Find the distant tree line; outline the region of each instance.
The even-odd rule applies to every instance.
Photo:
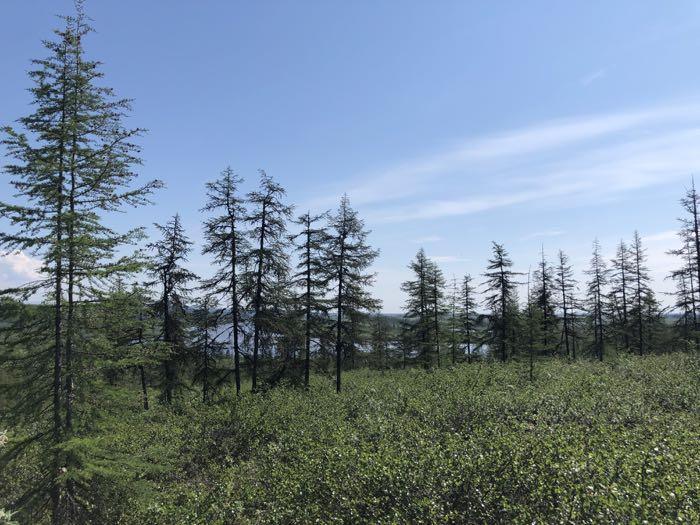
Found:
[[[700,251],[694,251],[698,218],[692,204],[699,199],[693,186],[682,201],[691,218],[683,220],[681,235],[685,248],[673,252],[680,256],[683,266],[669,276],[677,282],[675,308],[663,307],[652,289],[645,249],[639,232],[634,232],[631,242],[620,241],[613,259],[605,261],[598,240],[594,241],[590,266],[585,272],[587,281],[582,288],[577,281],[567,255],[559,250],[555,262],[549,262],[543,250],[534,272],[517,272],[504,246],[494,242],[481,287],[476,286],[470,274],[464,275],[460,290],[453,283],[453,291],[448,294],[442,270],[420,249],[409,266],[414,277],[401,285],[407,296],[399,339],[413,360],[427,366],[441,366],[440,347],[448,344],[453,348],[452,361],[491,358],[503,361],[522,357],[557,356],[572,360],[587,356],[602,360],[608,354],[623,352],[641,355],[677,349],[697,349],[697,269]],[[521,301],[517,295],[522,284],[527,288],[526,297]]]

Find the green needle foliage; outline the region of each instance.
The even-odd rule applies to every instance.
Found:
[[[327,219],[327,213],[315,215],[308,212],[301,215],[294,221],[301,229],[297,234],[290,237],[291,241],[296,243],[294,248],[298,258],[296,273],[292,276],[290,284],[298,289],[299,293],[295,298],[298,310],[303,317],[304,333],[304,384],[308,389],[311,364],[311,349],[313,337],[318,339],[327,324],[327,317],[330,305],[326,298],[328,293],[328,273],[325,268],[323,259],[324,251],[329,240],[327,231],[323,225],[318,223]]]
[[[367,271],[380,252],[367,245],[367,238],[369,234],[358,214],[350,205],[349,199],[344,195],[336,212],[330,216],[328,227],[328,240],[325,257],[325,265],[328,270],[328,281],[334,286],[333,297],[336,318],[335,323],[336,391],[341,391],[341,378],[343,362],[347,356],[354,357],[358,338],[356,326],[358,320],[365,318],[367,312],[377,310],[381,303],[370,295],[368,288],[374,281],[375,275]]]
[[[251,208],[245,222],[249,224],[250,247],[246,256],[246,271],[243,277],[243,296],[248,299],[248,308],[252,313],[253,348],[252,353],[252,390],[256,391],[258,387],[259,361],[261,351],[269,355],[273,350],[272,346],[277,322],[274,312],[283,308],[282,304],[286,299],[289,266],[287,249],[286,221],[291,218],[292,208],[283,202],[286,190],[260,169],[260,178],[259,189],[248,194],[247,201]]]
[[[139,149],[133,141],[142,130],[124,128],[122,121],[130,110],[129,100],[115,98],[111,89],[101,85],[100,63],[86,58],[83,42],[91,30],[78,2],[76,16],[64,17],[65,27],[55,32],[56,39],[44,43],[48,57],[34,61],[29,76],[32,81],[33,113],[19,120],[19,130],[5,127],[3,143],[15,162],[5,167],[18,198],[16,203],[0,202],[0,215],[9,221],[13,231],[0,233],[0,249],[25,251],[42,258],[39,278],[19,288],[3,291],[23,299],[43,295],[47,306],[31,311],[14,311],[8,315],[16,325],[10,346],[33,339],[32,350],[23,361],[16,354],[15,359],[24,364],[34,361],[31,374],[36,376],[29,392],[36,392],[32,404],[39,425],[29,440],[44,448],[52,459],[45,463],[37,484],[26,496],[38,509],[44,504],[43,498],[50,495],[53,523],[76,521],[89,506],[80,493],[87,482],[81,474],[90,470],[90,455],[99,451],[83,448],[79,455],[72,443],[80,438],[81,423],[75,419],[82,410],[77,404],[88,398],[91,363],[97,350],[77,325],[89,317],[88,307],[111,276],[137,271],[141,262],[133,257],[116,257],[117,251],[126,244],[132,244],[143,238],[140,228],[119,234],[104,224],[103,214],[149,203],[149,195],[162,184],[157,181],[133,188]]]
[[[247,237],[247,232],[243,230],[246,213],[243,200],[239,195],[239,189],[243,180],[228,166],[217,180],[206,184],[207,200],[205,207],[201,210],[207,214],[204,223],[204,232],[205,242],[202,250],[203,254],[212,256],[217,269],[214,276],[204,281],[201,286],[207,294],[222,299],[230,311],[231,329],[231,344],[234,355],[234,372],[237,395],[241,393],[241,351],[239,343],[242,334],[241,319],[241,270],[245,256],[249,253],[250,247]]]
[[[191,293],[191,283],[198,277],[185,267],[192,243],[185,234],[180,218],[178,213],[164,225],[155,224],[161,235],[161,239],[148,245],[149,249],[153,252],[148,269],[149,275],[154,279],[147,284],[156,290],[157,298],[153,307],[156,314],[161,322],[159,337],[167,349],[163,364],[163,381],[161,399],[170,405],[177,390],[182,386],[182,378],[179,369],[189,361],[187,334],[187,302]]]

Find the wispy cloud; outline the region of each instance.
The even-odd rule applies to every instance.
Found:
[[[552,157],[569,155],[573,151],[575,158],[581,159],[581,151],[595,151],[604,142],[626,141],[628,148],[634,141],[647,138],[650,131],[664,127],[677,130],[692,127],[700,115],[700,102],[695,102],[668,104],[639,110],[552,120],[483,137],[474,137],[446,150],[400,163],[392,167],[374,171],[360,177],[349,187],[329,189],[329,197],[318,197],[313,204],[320,206],[336,200],[338,192],[346,191],[354,204],[367,206],[397,203],[419,196],[424,200],[426,196],[434,194],[437,181],[464,181],[482,174],[496,174],[505,167],[512,169],[525,166],[532,170],[533,163],[551,161]],[[456,207],[477,210],[482,209],[484,197],[479,196],[467,205],[461,204]],[[437,199],[447,211],[454,208],[450,199]],[[514,201],[521,202],[522,196]],[[568,168],[575,168],[574,162]]]
[[[582,205],[588,200],[617,195],[687,177],[700,163],[700,150],[696,147],[700,140],[700,128],[686,125],[676,130],[665,130],[652,135],[645,129],[637,130],[604,144],[597,144],[575,151],[567,151],[565,155],[530,158],[524,163],[512,161],[508,166],[498,165],[490,166],[499,177],[489,176],[485,170],[478,192],[467,184],[450,186],[451,197],[461,189],[469,196],[463,198],[445,197],[422,198],[418,204],[388,205],[373,215],[375,220],[386,222],[397,222],[472,214],[512,205],[549,200],[562,205]]]
[[[430,243],[442,241],[443,237],[435,235],[430,236],[420,237],[412,240],[413,243],[420,244]]]
[[[565,232],[562,230],[546,230],[548,231],[535,232],[521,237],[521,240],[530,240],[538,238],[554,237],[563,235]]]
[[[580,83],[585,86],[587,86],[600,79],[606,76],[607,72],[607,68],[602,68],[595,71],[585,76],[580,79]]]
[[[452,255],[429,255],[428,257],[435,262],[440,263],[466,262],[470,262],[470,259]]]
[[[642,236],[642,241],[651,243],[658,242],[663,242],[678,239],[678,232],[674,230],[669,230],[649,235]]]

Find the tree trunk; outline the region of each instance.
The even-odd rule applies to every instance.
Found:
[[[345,248],[345,238],[341,236],[340,254],[338,272],[338,287],[337,304],[336,349],[336,391],[340,393],[341,389],[342,341],[342,304],[343,282]]]
[[[262,285],[263,261],[263,254],[265,235],[267,206],[264,202],[262,207],[261,226],[259,242],[258,267],[256,274],[256,287],[254,307],[254,340],[253,359],[252,382],[252,391],[257,392],[257,371],[260,337],[260,320]]]
[[[232,231],[231,266],[231,289],[232,319],[233,323],[232,330],[232,334],[234,354],[234,372],[237,396],[240,395],[241,388],[240,365],[240,356],[238,339],[239,327],[239,314],[237,290],[237,274],[236,269],[237,257],[236,250],[237,250],[235,238],[236,233],[235,228],[235,220],[233,217],[231,221]]]
[[[304,370],[304,382],[305,388],[309,389],[310,369],[310,358],[311,336],[311,245],[311,220],[310,217],[307,226],[306,253],[307,268],[306,269],[306,296],[305,329],[305,347]]]

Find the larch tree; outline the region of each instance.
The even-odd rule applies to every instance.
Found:
[[[647,258],[645,249],[642,244],[642,238],[636,230],[630,248],[630,253],[632,272],[632,305],[630,312],[635,331],[633,339],[638,353],[642,355],[649,349],[651,336],[656,330],[656,326],[659,319],[658,304],[651,285],[651,279],[646,262]]]
[[[555,269],[554,284],[556,296],[555,305],[561,311],[562,319],[562,328],[561,333],[567,358],[576,359],[576,348],[575,329],[574,325],[577,303],[575,295],[577,285],[568,256],[560,249],[558,255],[557,265]]]
[[[680,234],[682,245],[680,249],[671,250],[669,253],[680,257],[682,262],[681,267],[672,271],[670,277],[676,282],[675,301],[674,307],[682,312],[677,323],[681,328],[681,338],[684,346],[687,350],[691,345],[696,348],[700,346],[698,340],[698,333],[697,290],[695,282],[696,271],[694,251],[687,237],[686,232],[682,230]]]
[[[82,372],[76,368],[76,352],[88,358],[90,340],[78,324],[79,294],[85,303],[96,301],[111,275],[136,271],[140,265],[131,257],[115,258],[115,254],[123,245],[137,242],[142,236],[141,228],[118,234],[104,223],[103,214],[149,203],[148,196],[162,184],[156,180],[141,187],[133,187],[139,148],[132,142],[142,131],[125,128],[121,123],[130,110],[129,100],[115,98],[112,89],[98,85],[103,77],[99,62],[86,58],[83,43],[90,30],[79,1],[76,15],[64,17],[65,27],[55,32],[56,40],[43,42],[49,57],[33,61],[34,68],[29,74],[32,81],[33,113],[19,120],[21,131],[6,127],[2,143],[16,163],[5,166],[20,201],[0,204],[0,213],[13,227],[13,232],[0,234],[0,247],[10,251],[26,251],[42,258],[40,277],[27,285],[6,291],[26,298],[44,291],[53,311],[52,343],[45,351],[51,355],[51,432],[41,432],[43,437],[51,435],[54,467],[45,479],[49,487],[53,523],[80,521],[84,506],[77,492],[85,482],[72,459],[61,452],[61,443],[74,436],[76,377]],[[57,474],[62,467],[71,472],[61,480]],[[39,488],[34,495],[47,494]],[[90,460],[82,458],[83,466]]]
[[[546,260],[543,247],[541,253],[541,257],[533,276],[534,285],[533,289],[534,297],[534,304],[538,311],[538,318],[541,323],[540,332],[542,349],[543,353],[547,355],[555,353],[556,323],[554,296],[555,289],[553,272],[552,268]]]
[[[431,317],[432,333],[437,365],[438,369],[441,365],[441,321],[446,309],[445,304],[445,279],[442,271],[434,261],[429,260],[427,279],[428,279],[428,301]]]
[[[214,276],[203,282],[203,288],[207,294],[222,299],[229,310],[231,319],[231,331],[230,336],[234,359],[234,373],[236,392],[240,396],[241,386],[241,351],[240,347],[241,331],[241,270],[244,260],[250,249],[248,234],[244,229],[246,217],[245,202],[240,195],[240,186],[243,180],[228,166],[217,180],[206,184],[206,203],[202,211],[207,214],[204,223],[204,237],[203,254],[212,256],[216,269]]]
[[[177,214],[164,225],[154,224],[162,237],[148,246],[152,253],[148,272],[152,279],[148,284],[156,288],[158,295],[154,308],[161,321],[160,339],[166,347],[166,355],[163,362],[164,376],[162,396],[163,401],[168,404],[172,403],[175,391],[182,383],[178,368],[188,360],[186,324],[186,305],[191,293],[191,284],[198,277],[185,267],[193,244],[185,234],[179,214]]]
[[[478,318],[476,310],[476,289],[473,283],[473,279],[470,274],[466,274],[463,279],[460,291],[460,322],[463,339],[466,349],[468,363],[472,362],[474,343]]]
[[[593,332],[593,346],[595,354],[601,362],[604,356],[605,332],[605,291],[608,281],[608,271],[602,255],[600,244],[596,238],[593,244],[593,251],[589,269],[585,271],[589,279],[587,286],[587,293],[586,300],[589,317]]]
[[[616,334],[620,344],[626,351],[630,351],[630,328],[629,317],[633,268],[629,248],[625,242],[621,240],[617,248],[616,254],[611,263],[608,282],[610,286],[609,295],[610,309],[613,322],[611,328]]]
[[[283,187],[276,182],[261,169],[259,189],[249,193],[247,198],[250,208],[246,220],[250,228],[249,233],[251,247],[246,255],[247,265],[244,294],[249,300],[249,307],[252,313],[253,346],[252,361],[252,391],[257,391],[258,383],[260,350],[262,345],[269,346],[274,338],[274,330],[275,320],[272,311],[279,306],[280,294],[284,289],[284,283],[288,273],[288,258],[285,250],[287,246],[286,225],[291,216],[292,208],[283,202],[286,192]]]
[[[484,305],[490,312],[489,321],[489,342],[492,351],[497,348],[500,360],[504,362],[508,359],[509,346],[512,336],[511,332],[517,316],[516,279],[517,273],[512,270],[513,263],[503,245],[492,242],[492,256],[488,262],[487,271],[483,274],[486,279]]]
[[[532,272],[530,267],[528,270],[526,284],[526,295],[527,297],[524,314],[525,318],[528,358],[529,370],[529,379],[532,383],[534,379],[534,362],[535,358],[534,353],[535,332],[541,329],[542,324],[536,319],[535,310],[535,300],[531,291]]]
[[[328,274],[324,265],[323,255],[328,235],[324,225],[320,222],[327,219],[327,214],[313,215],[308,212],[298,217],[294,222],[302,228],[296,235],[291,236],[290,240],[295,243],[295,249],[298,260],[296,272],[292,277],[290,284],[302,292],[295,299],[301,310],[304,326],[304,385],[308,389],[310,372],[312,337],[319,338],[319,333],[323,328],[323,322],[328,312],[329,306],[326,297],[328,290]]]
[[[680,219],[681,225],[681,234],[689,244],[690,248],[689,252],[693,260],[694,275],[696,286],[700,287],[700,196],[696,190],[693,178],[691,188],[687,190],[685,195],[681,200],[681,206],[688,215]]]
[[[696,349],[700,346],[700,314],[698,310],[698,305],[700,290],[700,195],[697,191],[693,179],[680,202],[682,208],[687,215],[678,219],[681,226],[679,233],[682,248],[669,252],[680,257],[682,262],[681,268],[672,272],[672,277],[677,280],[677,289],[683,295],[677,295],[676,304],[686,311],[684,322],[686,327],[692,326],[692,334],[686,334],[686,340],[692,342]]]
[[[448,307],[450,318],[450,337],[451,355],[452,365],[456,364],[457,360],[457,354],[459,346],[459,328],[458,324],[460,305],[459,289],[456,276],[453,275],[450,284]]]
[[[404,322],[402,326],[405,333],[405,340],[412,348],[416,350],[420,359],[428,366],[430,361],[430,336],[432,328],[432,317],[430,311],[430,281],[429,276],[431,262],[428,258],[422,247],[408,266],[414,277],[401,283],[401,289],[407,296],[404,308]]]
[[[340,393],[343,356],[346,349],[353,351],[355,343],[354,318],[367,312],[376,311],[381,303],[372,297],[368,289],[374,283],[375,275],[367,272],[379,252],[371,248],[367,243],[367,237],[370,233],[365,227],[357,212],[350,205],[349,199],[344,195],[336,212],[330,216],[328,227],[329,234],[325,252],[326,266],[329,272],[329,282],[334,285],[335,327],[336,391]]]

